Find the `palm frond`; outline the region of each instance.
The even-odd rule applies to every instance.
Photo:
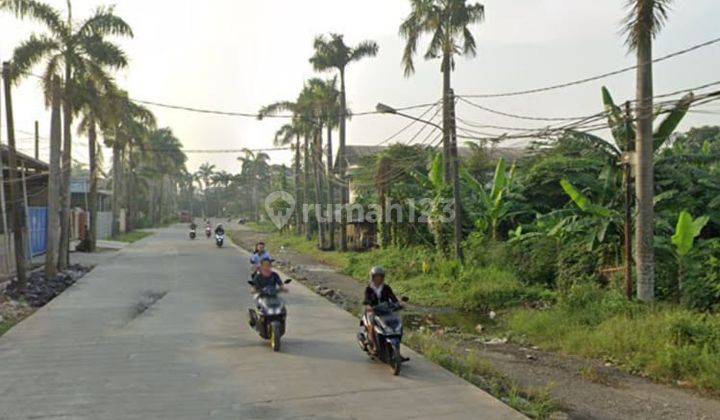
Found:
[[[126,23],[123,19],[114,14],[114,6],[109,7],[99,7],[92,16],[83,23],[78,30],[78,35],[82,37],[103,36],[111,35],[133,37],[134,35],[130,25]]]
[[[20,18],[24,18],[28,17],[43,23],[49,28],[51,32],[57,36],[62,37],[67,36],[68,30],[60,15],[60,12],[48,5],[39,1],[33,0],[0,0],[0,10],[7,10],[14,14]]]
[[[60,50],[59,44],[54,40],[43,35],[38,35],[32,34],[30,38],[24,41],[14,50],[11,73],[11,80],[16,81],[27,74],[30,70],[44,58]]]
[[[630,51],[635,51],[642,37],[647,33],[652,39],[657,35],[667,21],[668,14],[673,0],[627,0],[627,14],[623,21],[623,27],[622,32],[625,37],[625,43]]]

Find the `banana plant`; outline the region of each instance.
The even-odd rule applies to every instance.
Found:
[[[709,221],[709,217],[703,216],[693,219],[693,216],[688,212],[683,210],[679,215],[674,234],[671,239],[672,242],[675,246],[675,252],[678,263],[678,271],[677,284],[678,296],[682,296],[682,289],[685,273],[686,258],[693,249],[695,240],[700,234],[702,230]]]
[[[585,236],[589,251],[595,250],[598,245],[604,243],[609,232],[620,237],[623,225],[621,214],[617,211],[611,208],[598,204],[593,203],[590,199],[567,180],[563,179],[560,183],[562,188],[582,214],[570,216],[557,226],[566,231],[581,236]]]
[[[465,183],[479,200],[482,210],[476,215],[476,228],[480,231],[485,233],[489,230],[493,240],[497,240],[499,235],[499,226],[502,221],[510,215],[513,203],[506,199],[510,191],[515,171],[515,164],[508,171],[505,159],[499,158],[492,183],[489,188],[485,186],[471,175],[466,169],[462,170],[461,175]]]

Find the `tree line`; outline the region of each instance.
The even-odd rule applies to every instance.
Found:
[[[114,74],[128,66],[127,54],[113,39],[133,36],[131,25],[115,14],[114,7],[99,7],[83,20],[74,20],[72,2],[68,0],[65,12],[37,0],[1,0],[0,9],[22,19],[32,20],[42,26],[42,31],[32,34],[15,48],[6,78],[15,85],[29,78],[40,78],[46,105],[51,108],[48,210],[48,235],[45,271],[49,278],[68,267],[70,250],[72,153],[74,130],[88,138],[89,171],[90,184],[88,198],[89,223],[84,247],[91,252],[95,251],[97,242],[98,186],[101,176],[102,145],[113,149],[112,168],[108,174],[112,184],[112,235],[119,235],[121,208],[126,208],[125,223],[128,230],[161,222],[174,212],[178,184],[185,174],[186,157],[181,144],[169,128],[159,128],[152,112],[131,100],[127,92],[116,84]],[[25,283],[24,260],[17,257],[18,281],[23,289]],[[43,66],[39,76],[31,72],[38,66]]]

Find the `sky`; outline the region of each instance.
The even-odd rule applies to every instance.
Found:
[[[73,17],[79,21],[100,5],[116,5],[116,13],[133,26],[134,39],[118,40],[130,58],[130,66],[116,75],[117,82],[135,99],[202,108],[253,113],[266,103],[295,99],[305,80],[311,77],[332,77],[334,73],[315,73],[308,61],[316,34],[343,33],[351,46],[363,40],[375,40],[380,46],[379,56],[354,63],[346,70],[349,108],[356,112],[373,110],[379,101],[396,107],[435,102],[441,96],[440,60],[424,61],[421,54],[416,58],[416,74],[404,78],[401,59],[404,43],[397,28],[410,11],[408,0],[171,0],[73,0]],[[545,86],[595,75],[634,64],[634,58],[624,46],[620,30],[626,0],[485,0],[486,20],[471,28],[478,44],[478,56],[459,59],[452,77],[454,90],[459,95],[512,91]],[[273,135],[284,121],[196,114],[150,106],[161,126],[171,127],[186,149],[231,149],[272,147]],[[484,106],[516,114],[545,117],[587,115],[602,111],[600,88],[606,84],[618,102],[634,98],[634,73],[630,73],[556,91],[509,98],[476,99]],[[720,36],[718,0],[677,0],[674,5],[667,25],[654,43],[654,55],[658,57]],[[655,93],[660,94],[720,80],[720,43],[655,65]],[[34,120],[40,121],[41,157],[48,156],[49,117],[37,80],[26,79],[14,91],[15,120],[21,149],[31,153]],[[348,144],[378,144],[409,122],[393,115],[356,116],[348,124]],[[7,60],[16,46],[34,32],[43,33],[40,26],[2,12],[0,16],[0,59]],[[472,123],[535,128],[539,124],[496,115],[461,104],[457,116]],[[189,154],[188,168],[192,171],[205,161],[231,172],[239,171],[238,153]],[[689,114],[681,128],[720,123],[719,114]],[[87,163],[87,141],[78,135],[74,150],[76,160]],[[289,151],[270,152],[273,163],[290,162]],[[394,140],[409,142],[418,129],[414,127],[398,135]],[[66,0],[45,0],[64,12]],[[719,111],[720,105],[710,105],[705,109]],[[110,151],[105,151],[105,163],[110,163]],[[421,52],[429,39],[420,40]]]

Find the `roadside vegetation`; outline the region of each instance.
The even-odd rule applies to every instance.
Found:
[[[130,232],[113,237],[112,240],[122,242],[129,243],[133,243],[145,238],[153,235],[153,232],[146,231],[140,230],[137,230]]]

